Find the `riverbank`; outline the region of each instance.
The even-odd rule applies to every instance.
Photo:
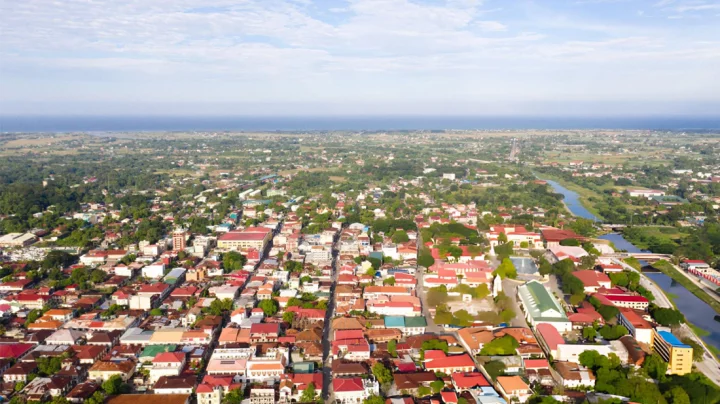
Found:
[[[673,279],[676,282],[680,284],[712,308],[716,313],[720,314],[720,298],[712,296],[702,288],[677,269],[669,262],[662,260],[652,264],[652,266]]]
[[[601,221],[602,217],[589,199],[592,197],[599,198],[598,194],[591,190],[568,181],[560,177],[544,173],[537,177],[547,181],[553,181],[565,188],[573,192],[577,195],[577,199],[582,207],[592,215],[596,221]],[[577,215],[566,202],[567,198],[566,194],[563,203],[568,211],[572,214],[570,215],[583,217],[585,215]]]

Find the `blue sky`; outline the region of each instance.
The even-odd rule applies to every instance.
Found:
[[[357,115],[370,114],[495,115],[499,114],[536,115],[717,114],[720,109],[720,0],[483,0],[0,0],[0,114],[80,114]]]

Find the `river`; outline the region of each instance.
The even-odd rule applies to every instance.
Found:
[[[643,273],[662,289],[671,299],[679,311],[683,313],[688,322],[706,331],[706,335],[700,336],[705,343],[720,349],[720,323],[714,320],[716,313],[712,308],[670,277],[660,272],[655,273]],[[580,202],[576,193],[567,189],[554,181],[547,181],[556,192],[564,195],[564,200],[570,212],[576,216],[595,220],[596,219]],[[625,239],[621,234],[611,232],[598,238],[611,241],[617,249],[632,252],[641,252],[643,251]]]
[[[549,180],[545,180],[553,189],[557,193],[564,195],[564,202],[570,212],[575,216],[597,221],[597,217],[584,207],[579,199],[578,194],[564,187],[555,181]]]

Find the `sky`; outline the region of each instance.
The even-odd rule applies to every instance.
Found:
[[[372,115],[697,115],[720,114],[720,0],[179,0],[0,0],[0,114],[39,115]]]

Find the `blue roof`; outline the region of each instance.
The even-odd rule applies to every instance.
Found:
[[[403,316],[385,316],[384,320],[386,329],[387,328],[399,328],[397,327],[404,328],[405,326],[405,320]]]
[[[690,346],[681,342],[679,339],[670,332],[666,331],[658,331],[658,333],[661,337],[664,340],[669,344],[674,347],[686,348],[690,348]]]

